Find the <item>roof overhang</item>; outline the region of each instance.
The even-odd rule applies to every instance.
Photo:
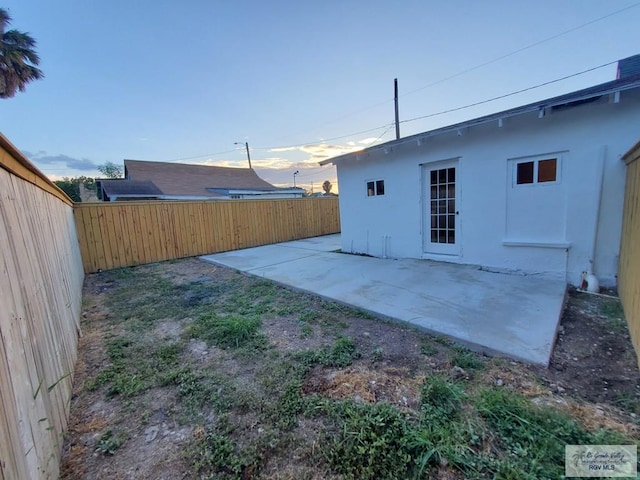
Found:
[[[362,157],[378,151],[391,152],[397,146],[412,143],[419,147],[426,139],[448,133],[455,132],[459,133],[465,129],[488,123],[495,122],[498,126],[502,126],[503,121],[509,118],[534,112],[538,112],[538,118],[544,117],[546,110],[555,107],[581,102],[598,97],[610,96],[611,102],[616,103],[620,102],[620,92],[640,87],[640,76],[635,76],[630,79],[613,81],[564,95],[477,118],[406,137],[327,159],[318,163],[322,166],[329,164],[336,165],[350,159]]]

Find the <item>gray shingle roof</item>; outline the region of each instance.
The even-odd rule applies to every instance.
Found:
[[[108,196],[121,195],[140,195],[155,196],[162,195],[162,191],[151,181],[139,181],[120,179],[97,179],[100,183],[101,187]]]

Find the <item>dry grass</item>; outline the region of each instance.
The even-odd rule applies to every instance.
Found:
[[[389,367],[378,370],[372,370],[365,365],[359,364],[345,369],[337,370],[328,373],[322,389],[322,394],[335,399],[352,399],[357,398],[368,403],[375,403],[383,400],[402,407],[417,404],[420,392],[420,387],[424,380],[424,375],[410,376],[407,368],[399,367]]]

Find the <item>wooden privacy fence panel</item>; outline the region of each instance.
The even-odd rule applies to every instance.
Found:
[[[280,199],[268,200],[235,200],[167,202],[109,202],[74,205],[74,212],[85,272],[90,273],[100,270],[155,262],[165,260],[220,252],[335,233],[340,232],[338,198],[325,198]]]
[[[58,478],[61,451],[72,389],[72,374],[76,358],[82,288],[84,276],[70,200],[43,176],[30,170],[35,168],[0,135],[0,479],[31,479]]]
[[[640,368],[640,142],[623,157],[627,164],[626,181],[622,233],[618,275],[619,293]]]

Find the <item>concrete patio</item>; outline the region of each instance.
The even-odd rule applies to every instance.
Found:
[[[340,234],[320,237],[228,252],[200,257],[206,260],[370,311],[375,314],[410,323],[422,329],[451,337],[477,351],[507,356],[537,364],[548,365],[564,303],[566,286],[562,280],[482,271],[476,266],[409,259],[391,260],[336,253],[340,246]]]

